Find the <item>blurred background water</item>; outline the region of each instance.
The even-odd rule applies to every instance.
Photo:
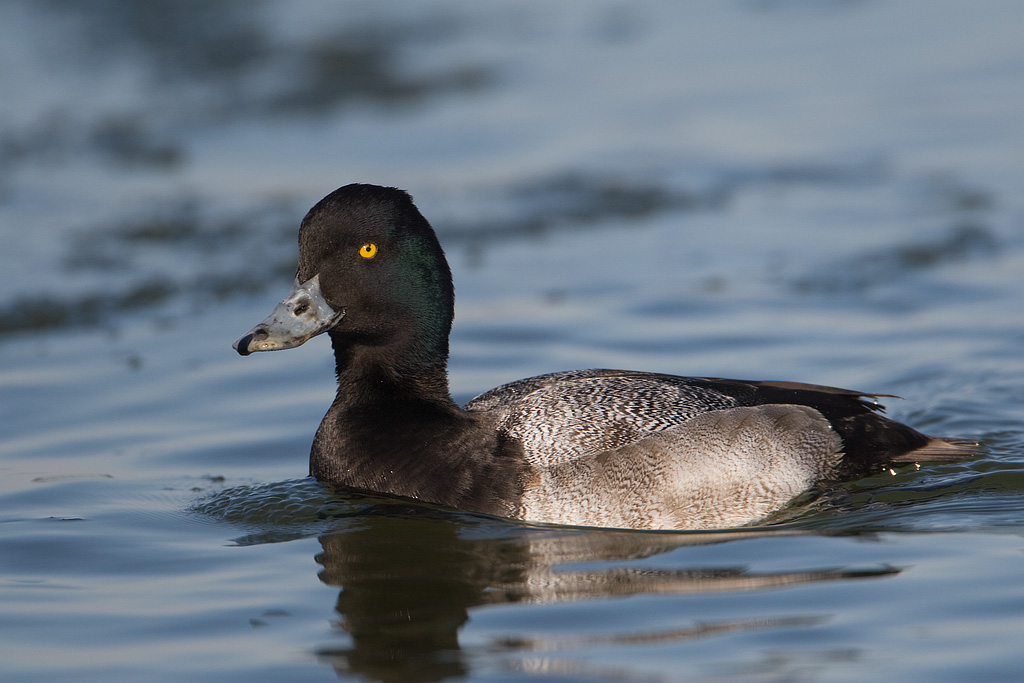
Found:
[[[193,680],[914,681],[1015,680],[1024,672],[1024,99],[1024,6],[1020,2],[739,0],[716,3],[312,2],[246,1],[1,0],[0,11],[0,656],[3,681]],[[311,438],[333,395],[332,358],[324,338],[291,352],[240,359],[229,346],[283,296],[294,274],[298,221],[321,196],[348,182],[371,182],[409,189],[445,244],[457,285],[450,382],[458,401],[518,377],[575,367],[619,367],[681,374],[804,381],[900,395],[888,414],[928,432],[980,439],[989,450],[973,462],[907,468],[811,494],[763,528],[692,534],[537,527],[335,492],[304,478]]]

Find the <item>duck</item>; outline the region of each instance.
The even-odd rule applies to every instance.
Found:
[[[976,454],[979,444],[964,439],[932,437],[884,416],[876,394],[795,382],[739,380],[608,369],[569,370],[523,379],[491,389],[460,407],[451,396],[448,380],[449,337],[454,317],[454,289],[451,271],[435,231],[404,190],[367,184],[348,184],[323,197],[302,219],[298,235],[299,257],[292,290],[267,317],[232,345],[240,355],[293,348],[322,333],[330,337],[338,390],[312,441],[309,474],[325,484],[531,523],[636,529],[708,530],[760,524],[806,492],[829,483],[863,477],[905,463],[960,460]]]

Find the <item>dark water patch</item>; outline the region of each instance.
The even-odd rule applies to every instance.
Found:
[[[269,286],[286,280],[286,272],[294,273],[294,266],[281,264],[276,268],[265,268],[260,272],[275,274],[270,280],[247,269],[181,280],[169,278],[153,278],[118,288],[63,295],[39,295],[15,297],[0,306],[0,336],[77,327],[91,327],[115,324],[121,318],[129,314],[158,311],[173,301],[184,298],[197,308],[203,309],[215,303],[242,296],[247,296],[266,291]]]
[[[125,220],[113,225],[105,224],[79,231],[73,235],[64,262],[69,269],[107,272],[113,267],[129,270],[140,270],[144,262],[157,261],[169,279],[187,280],[192,276],[193,282],[182,285],[182,290],[202,293],[225,290],[224,280],[236,280],[248,286],[255,280],[277,283],[277,279],[294,277],[294,258],[295,244],[300,211],[289,203],[273,202],[233,212],[222,211],[217,214],[195,200],[187,199],[168,207],[159,207],[137,218]],[[205,287],[204,282],[217,283]]]
[[[125,220],[113,225],[105,224],[79,231],[72,238],[71,250],[65,262],[68,266],[82,268],[96,267],[103,268],[118,257],[130,264],[132,254],[125,249],[165,247],[203,251],[219,248],[227,248],[240,241],[245,232],[246,220],[241,216],[225,218],[220,221],[204,220],[195,201],[185,200],[172,206],[157,208],[147,215],[135,219]]]
[[[819,293],[860,292],[887,283],[916,271],[927,270],[962,261],[993,259],[1002,252],[1000,241],[987,225],[974,222],[955,224],[932,238],[869,252],[831,264],[819,273],[801,278],[792,283],[792,289],[799,293]]]
[[[179,169],[187,160],[186,145],[171,134],[156,127],[141,114],[136,112],[121,112],[103,116],[93,121],[81,121],[74,118],[65,110],[58,110],[37,118],[21,128],[8,127],[0,130],[0,170],[10,172],[26,162],[52,166],[61,165],[88,154],[95,154],[103,161],[117,166],[171,172]]]
[[[142,166],[168,171],[176,169],[184,163],[185,159],[184,147],[174,142],[157,139],[153,131],[147,130],[143,119],[137,115],[118,115],[102,119],[94,125],[89,139],[95,150],[114,163],[125,166]]]
[[[69,241],[63,261],[69,272],[98,273],[105,281],[101,287],[70,286],[67,282],[52,283],[53,292],[43,283],[31,294],[11,292],[0,301],[0,335],[79,326],[107,324],[126,314],[160,309],[173,301],[184,300],[201,309],[210,303],[261,292],[266,288],[283,286],[295,274],[294,245],[298,212],[292,207],[275,203],[226,215],[214,216],[201,210],[196,202],[187,200],[173,206],[155,209],[147,215],[115,225],[105,224],[76,232]]]
[[[917,194],[925,208],[945,215],[952,214],[963,216],[975,216],[998,208],[995,193],[980,187],[966,184],[960,179],[948,174],[939,174],[925,178],[920,184]]]
[[[997,205],[995,194],[985,189],[966,185],[957,178],[939,175],[910,182],[910,196],[918,209],[934,227],[912,241],[869,250],[831,263],[818,271],[794,281],[791,288],[800,293],[862,292],[879,285],[884,285],[914,273],[928,271],[956,263],[993,260],[1003,255],[1009,247],[993,228],[993,210]]]
[[[0,335],[32,331],[40,331],[66,327],[95,325],[121,314],[160,306],[167,302],[177,291],[174,284],[164,280],[152,280],[130,286],[118,292],[98,292],[69,297],[47,296],[28,296],[0,305]]]
[[[612,176],[601,176],[580,172],[571,172],[561,175],[537,180],[509,189],[509,195],[514,202],[534,206],[536,212],[551,216],[552,220],[561,220],[577,223],[592,223],[597,220],[618,219],[637,219],[664,212],[691,209],[715,204],[718,195],[702,195],[651,183],[636,182]]]
[[[204,277],[185,282],[177,282],[170,279],[154,278],[115,290],[106,290],[61,296],[51,295],[16,297],[0,306],[0,336],[75,327],[91,327],[109,324],[128,314],[161,309],[171,301],[186,295],[196,305],[202,308],[214,302],[264,291],[269,283],[263,278],[241,271],[234,274],[222,274],[212,277]]]
[[[952,227],[943,238],[931,243],[921,244],[909,244],[897,248],[890,256],[892,271],[929,268],[948,263],[978,257],[990,257],[998,252],[998,243],[993,233],[983,225],[973,224],[963,224]],[[881,259],[873,259],[876,264]]]
[[[447,42],[464,29],[456,15],[432,16],[417,20],[385,17],[374,21],[348,21],[343,13],[333,23],[328,16],[320,36],[295,43],[276,35],[265,14],[267,3],[247,0],[162,0],[141,4],[126,0],[89,0],[69,6],[65,3],[52,3],[52,9],[75,14],[88,25],[88,49],[93,58],[107,62],[128,56],[145,59],[156,84],[167,85],[176,82],[207,82],[222,90],[224,98],[217,114],[226,117],[262,112],[318,114],[345,102],[369,101],[385,107],[408,104],[452,91],[475,90],[488,83],[487,69],[461,61],[433,75],[411,76],[400,55],[417,46]],[[273,89],[248,88],[257,79]],[[280,71],[289,74],[285,79],[273,78]]]
[[[223,78],[239,74],[264,58],[270,52],[268,31],[259,25],[260,11],[266,4],[257,0],[155,0],[141,4],[125,0],[84,0],[76,3],[48,2],[47,7],[52,13],[73,16],[86,27],[79,35],[83,43],[82,52],[77,57],[87,59],[94,65],[108,65],[126,58],[150,60],[156,80],[180,78]]]
[[[478,241],[511,240],[537,237],[555,230],[587,229],[599,223],[630,227],[645,219],[662,213],[721,208],[725,196],[717,190],[693,191],[680,188],[656,180],[626,179],[615,173],[577,171],[563,172],[503,188],[498,203],[508,206],[507,217],[485,217],[470,224],[447,221],[437,226],[443,240],[454,242],[466,240]]]
[[[665,175],[664,170],[632,169],[628,176],[621,171],[566,170],[504,187],[491,198],[492,216],[477,217],[470,223],[457,220],[439,221],[435,226],[445,242],[471,241],[479,244],[491,241],[533,238],[556,231],[590,229],[599,224],[629,230],[658,215],[703,211],[723,211],[737,194],[766,184],[797,187],[822,185],[851,188],[882,183],[889,179],[885,165],[877,160],[855,160],[851,162],[827,162],[784,163],[767,166],[710,170],[705,174],[710,177],[698,187],[685,187]]]
[[[124,104],[122,109],[98,115],[79,114],[71,101],[21,129],[0,129],[0,142],[5,168],[27,161],[58,162],[89,151],[116,165],[172,170],[187,161],[187,144],[182,137],[181,122],[193,127],[211,127],[259,117],[325,115],[346,105],[367,103],[384,108],[405,108],[447,95],[478,92],[496,82],[492,68],[460,58],[421,74],[409,55],[446,41],[467,28],[454,16],[353,21],[342,13],[314,38],[283,39],[266,16],[268,3],[245,0],[203,0],[136,2],[125,0],[85,0],[79,3],[48,2],[45,7],[57,20],[71,19],[76,27],[48,57],[64,66],[104,74],[127,62],[140,69],[153,94],[144,105]]]
[[[422,103],[433,97],[449,94],[471,94],[489,86],[496,79],[491,70],[481,65],[453,65],[437,72],[421,75],[409,75],[401,66],[397,47],[408,41],[409,34],[396,30],[381,31],[379,26],[364,30],[346,29],[304,45],[290,68],[293,73],[287,84],[261,102],[252,102],[253,108],[275,115],[313,115],[329,113],[346,104],[364,102],[387,108],[406,107]]]
[[[883,159],[871,157],[846,161],[826,161],[810,160],[781,162],[760,167],[726,169],[722,174],[720,185],[729,191],[752,186],[827,186],[853,188],[860,188],[882,184],[891,179],[891,173],[888,165]]]
[[[41,162],[62,162],[66,160],[73,146],[70,131],[73,125],[67,111],[58,111],[36,117],[31,124],[20,129],[7,128],[0,133],[0,166],[6,170],[30,159]]]

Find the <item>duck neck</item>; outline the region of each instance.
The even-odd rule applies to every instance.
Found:
[[[353,407],[374,405],[395,406],[409,402],[435,406],[446,411],[461,412],[451,397],[447,377],[447,348],[430,353],[400,345],[355,343],[344,335],[332,332],[331,337],[334,352],[338,385],[338,396],[335,403]]]

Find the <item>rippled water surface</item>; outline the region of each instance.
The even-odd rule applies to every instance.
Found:
[[[1024,9],[1019,2],[881,2],[563,3],[20,2],[0,2],[0,665],[3,681],[436,681],[464,679],[502,681],[1004,681],[1024,672],[1024,42]],[[987,452],[970,462],[906,467],[807,495],[761,527],[706,533],[648,533],[533,526],[337,491],[305,478],[310,440],[333,395],[333,364],[325,338],[286,353],[239,358],[229,346],[279,301],[293,277],[298,220],[327,191],[356,180],[408,188],[441,237],[457,280],[450,383],[458,401],[518,377],[579,367],[620,367],[682,374],[803,381],[904,396],[887,400],[888,414],[930,433],[979,439]]]

